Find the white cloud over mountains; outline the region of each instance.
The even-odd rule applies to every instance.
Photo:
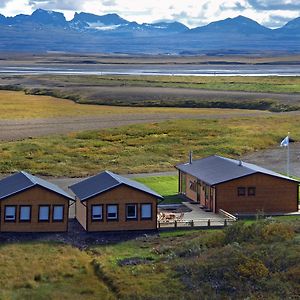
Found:
[[[174,20],[179,21],[191,27],[202,26],[214,21],[236,16],[241,15],[251,18],[268,27],[278,27],[283,25],[288,21],[299,16],[300,6],[300,0],[200,0],[103,0],[0,0],[0,13],[9,16],[24,13],[29,14],[37,8],[60,11],[66,15],[67,19],[71,19],[75,12],[80,12],[82,11],[100,15],[110,13],[117,13],[122,17],[131,21],[144,22],[151,22],[163,20]]]

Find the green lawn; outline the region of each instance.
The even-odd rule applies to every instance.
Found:
[[[237,118],[228,119],[190,120],[174,120],[166,122],[134,125],[117,128],[83,132],[70,134],[28,139],[22,141],[8,142],[0,142],[0,167],[1,173],[8,173],[23,170],[42,175],[63,176],[71,177],[91,175],[106,169],[121,173],[159,172],[173,170],[177,163],[187,161],[189,150],[193,150],[195,159],[215,154],[233,157],[238,157],[245,153],[268,148],[274,145],[278,145],[289,130],[295,140],[300,140],[300,115],[286,116],[280,116]]]
[[[178,177],[177,175],[175,176],[157,176],[145,177],[141,178],[139,177],[133,179],[135,180],[142,183],[146,185],[164,197],[164,200],[159,204],[180,203],[183,201],[178,197]]]

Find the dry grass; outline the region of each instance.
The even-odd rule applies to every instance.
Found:
[[[178,108],[163,108],[155,107],[151,108],[135,107],[122,107],[108,106],[90,105],[78,104],[70,100],[61,99],[48,96],[26,95],[22,92],[8,91],[0,91],[0,119],[24,119],[47,118],[53,118],[81,116],[101,116],[109,114],[134,114],[141,113],[145,114],[149,113],[178,113],[195,115],[196,114],[201,114],[214,115],[247,113],[247,110],[217,109],[200,109]]]
[[[174,165],[181,161],[186,161],[189,149],[193,149],[195,158],[216,154],[232,157],[237,157],[245,153],[268,148],[273,145],[278,145],[289,130],[295,140],[300,140],[300,130],[299,125],[300,115],[271,117],[243,118],[199,120],[177,120],[158,123],[135,125],[118,128],[84,132],[65,135],[61,135],[30,139],[14,142],[0,142],[0,169],[2,174],[22,170],[43,175],[66,176],[70,177],[85,176],[93,174],[105,169],[122,173],[135,173],[174,170]]]

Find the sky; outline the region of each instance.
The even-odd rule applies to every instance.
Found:
[[[282,26],[292,19],[300,16],[300,0],[195,0],[0,0],[0,14],[7,16],[13,16],[19,14],[30,14],[35,10],[39,8],[58,11],[64,13],[68,20],[72,19],[75,12],[87,12],[100,15],[111,13],[117,13],[122,17],[130,21],[136,21],[140,23],[146,22],[150,23],[158,21],[179,21],[192,28],[205,25],[211,22],[241,15],[251,18],[263,25],[272,28],[276,28]]]

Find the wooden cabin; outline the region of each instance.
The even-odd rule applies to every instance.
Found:
[[[299,182],[295,180],[259,166],[241,161],[215,155],[197,160],[190,160],[190,162],[176,166],[179,172],[179,193],[185,196],[191,200],[199,203],[204,208],[217,214],[220,208],[232,214],[247,215],[252,215],[260,212],[268,214],[279,214],[298,211]]]
[[[20,172],[0,180],[0,232],[64,232],[68,230],[68,215],[70,203],[74,202],[74,199],[67,193],[55,185],[48,182],[42,179],[24,172]]]
[[[161,196],[144,185],[108,171],[106,171],[84,180],[69,187],[76,196],[76,217],[78,221],[86,231],[112,231],[135,230],[153,230],[157,229],[157,206],[158,200],[163,198]]]

